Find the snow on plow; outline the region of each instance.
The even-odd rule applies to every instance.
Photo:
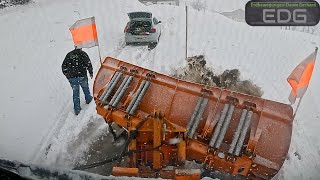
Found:
[[[291,139],[293,116],[292,106],[219,88],[197,84],[180,80],[139,67],[107,56],[101,66],[94,83],[94,97],[96,104],[97,113],[103,117],[107,123],[115,123],[128,131],[128,138],[121,156],[128,156],[126,167],[117,166],[113,168],[113,175],[120,176],[155,177],[182,179],[188,178],[199,179],[204,171],[217,173],[216,178],[221,174],[225,174],[255,179],[271,179],[280,169],[286,158]],[[202,165],[202,172],[198,169],[183,165],[188,161],[194,161]]]

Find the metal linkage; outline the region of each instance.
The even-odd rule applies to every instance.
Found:
[[[117,106],[119,102],[122,98],[125,92],[129,86],[133,79],[133,76],[129,76],[128,81],[127,79],[126,83],[122,89],[119,94],[116,98],[112,105],[114,107],[116,107]]]
[[[134,95],[131,101],[126,110],[126,113],[129,113],[131,109],[134,104],[134,103],[138,97],[138,96],[143,88],[144,84],[145,86],[146,80],[143,80],[140,85],[138,89]]]
[[[250,126],[253,113],[252,111],[248,111],[248,113],[246,115],[245,121],[242,129],[240,135],[239,139],[236,145],[235,153],[233,153],[237,156],[239,156],[241,150],[245,139],[245,137],[249,128],[249,126]]]
[[[125,76],[125,77],[121,84],[117,90],[108,104],[109,105],[111,106],[114,102],[115,100],[118,96],[126,83],[129,77],[130,76]]]
[[[193,127],[194,121],[194,120],[196,116],[197,115],[201,104],[202,104],[203,99],[202,95],[201,97],[199,97],[198,101],[191,117],[187,126],[186,130],[187,134],[189,134],[189,130],[190,132],[192,125]]]
[[[136,101],[132,107],[129,113],[131,115],[134,113],[141,101],[145,94],[147,90],[150,85],[150,81],[147,81],[144,86],[138,97]]]
[[[210,141],[209,145],[210,147],[214,147],[215,144],[219,134],[220,134],[220,131],[223,124],[228,110],[230,105],[229,104],[225,104],[220,116],[216,127],[214,131],[214,133]]]
[[[229,154],[233,154],[235,148],[239,138],[241,131],[243,127],[244,122],[248,111],[246,110],[248,109],[243,109],[242,112],[238,125],[233,137],[232,142],[230,145],[229,151],[228,152]]]
[[[132,115],[138,106],[150,84],[150,82],[151,81],[143,80],[140,85],[138,89],[134,95],[132,100],[128,106],[126,110],[126,113],[130,115]]]
[[[110,87],[113,83],[117,77],[119,73],[118,70],[113,77],[112,77],[110,81],[106,86],[105,90],[101,96],[100,96],[99,100],[102,101],[103,97],[105,96],[108,91]]]
[[[193,138],[195,132],[199,124],[201,119],[206,107],[208,102],[208,98],[205,98],[202,102],[202,104],[200,106],[199,111],[194,121],[195,121],[192,126],[192,128],[190,132],[188,137],[191,139],[192,138]]]
[[[228,108],[227,116],[225,120],[221,130],[218,136],[217,143],[216,141],[215,148],[219,148],[225,136],[227,130],[229,126],[231,119],[232,118],[235,106],[234,105],[230,105],[229,110]]]
[[[105,104],[107,99],[113,90],[116,86],[120,80],[122,76],[123,73],[121,72],[119,72],[118,76],[117,76],[112,84],[111,83],[109,90],[108,88],[104,96],[102,97],[101,102]]]

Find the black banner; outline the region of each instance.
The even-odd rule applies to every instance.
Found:
[[[319,5],[317,1],[310,1],[306,0],[294,1],[269,1],[265,0],[261,1],[256,0],[252,0],[247,3],[245,9],[245,19],[247,23],[252,26],[314,26],[318,24],[320,19],[320,9]]]

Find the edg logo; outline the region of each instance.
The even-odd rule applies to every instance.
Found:
[[[251,0],[246,4],[245,15],[245,19],[247,23],[252,26],[314,26],[318,24],[320,20],[320,7],[318,2],[313,0],[279,0]]]
[[[307,23],[307,13],[306,15],[307,10],[305,9],[294,9],[292,12],[287,9],[263,9],[263,22],[266,23],[288,23],[292,21],[295,23]]]

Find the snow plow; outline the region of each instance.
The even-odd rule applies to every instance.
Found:
[[[125,129],[128,135],[125,145],[125,150],[120,154],[119,163],[122,156],[127,156],[126,166],[116,165],[111,172],[115,176],[157,177],[173,179],[198,179],[205,175],[218,178],[223,176],[250,179],[271,179],[280,169],[286,158],[290,144],[292,131],[293,115],[292,106],[257,97],[243,94],[216,87],[207,86],[180,80],[139,67],[107,56],[102,64],[95,79],[93,90],[97,113],[102,116],[107,123],[114,123]],[[196,162],[199,166],[191,166],[186,164],[190,162]]]

